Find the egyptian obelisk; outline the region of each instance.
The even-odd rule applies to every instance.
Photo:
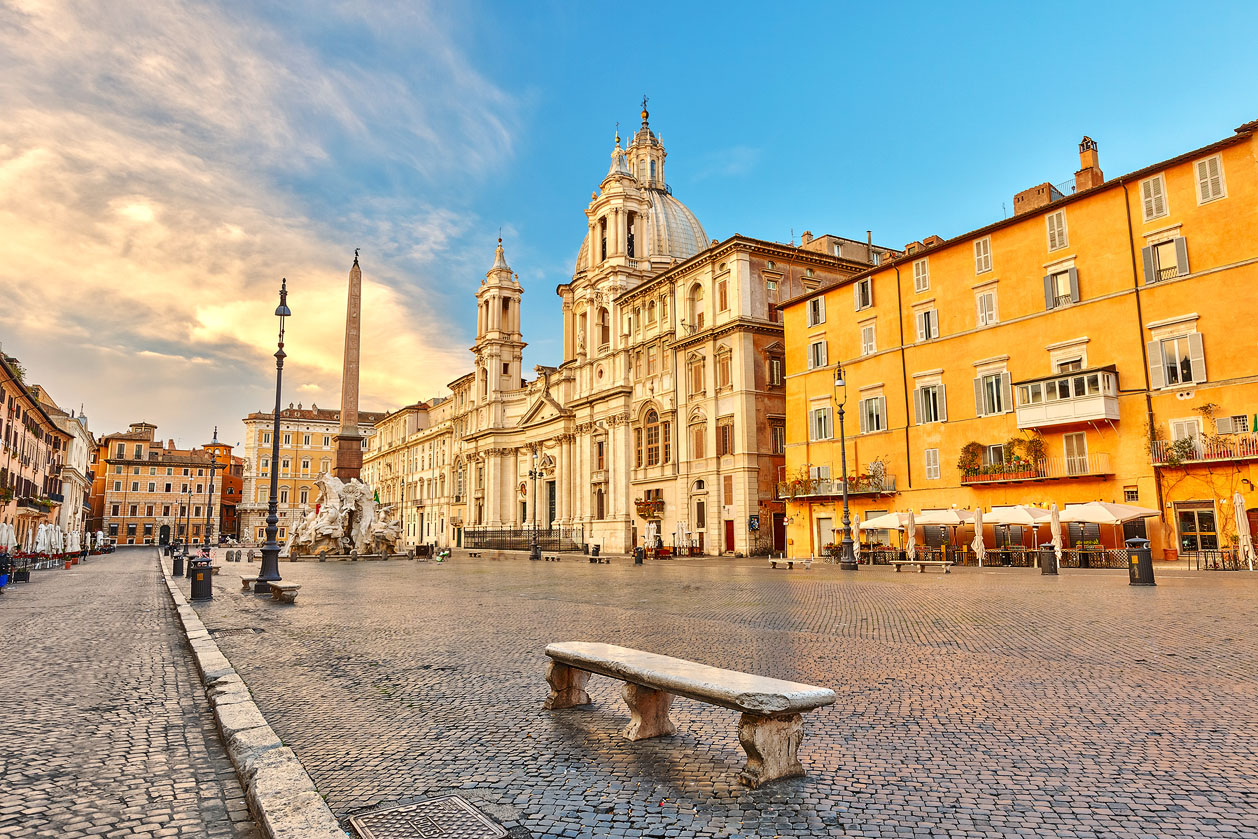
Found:
[[[355,248],[355,258],[349,273],[348,295],[345,335],[339,433],[334,438],[336,449],[333,475],[343,481],[360,477],[363,458],[358,412],[360,354],[361,272],[358,260],[358,250]]]

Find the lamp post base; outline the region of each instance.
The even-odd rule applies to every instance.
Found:
[[[849,538],[845,538],[842,544],[841,558],[839,564],[841,571],[857,571],[859,566],[856,560],[852,542]]]
[[[845,559],[840,561],[839,566],[841,571],[857,571],[859,567],[858,563],[853,560],[850,561]]]
[[[540,546],[535,543],[530,547],[529,558],[530,561],[540,561],[541,557]]]

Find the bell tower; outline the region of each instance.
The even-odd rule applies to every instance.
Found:
[[[522,339],[520,306],[523,290],[506,261],[501,238],[499,238],[493,263],[476,294],[478,308],[476,345],[472,348],[476,365],[475,400],[481,403],[500,401],[502,392],[519,390],[523,387],[522,370],[522,353],[526,344]]]

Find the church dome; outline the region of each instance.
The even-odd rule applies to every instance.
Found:
[[[647,253],[650,257],[666,256],[684,260],[696,254],[704,248],[708,240],[701,224],[691,210],[666,190],[653,188],[645,190],[650,200],[647,222],[647,229],[651,238],[647,245]],[[581,244],[574,268],[574,274],[581,271],[588,263],[589,235],[588,231]]]

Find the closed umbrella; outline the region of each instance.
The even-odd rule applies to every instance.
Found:
[[[853,537],[853,551],[855,560],[860,563],[861,545],[859,535],[861,524],[859,514],[855,514],[852,519]]]
[[[984,542],[983,529],[983,513],[980,507],[974,514],[974,529],[975,533],[972,547],[978,559],[978,565],[981,569],[986,551]]]
[[[1234,512],[1236,519],[1237,534],[1240,556],[1248,562],[1248,570],[1252,572],[1255,555],[1254,547],[1246,510],[1245,499],[1239,491],[1234,494],[1233,501]]]
[[[1051,505],[1050,512],[1050,525],[1051,543],[1054,549],[1059,569],[1062,555],[1062,542],[1061,515],[1055,502]]]
[[[907,561],[914,561],[916,556],[916,545],[915,530],[916,524],[911,510],[906,513],[905,530],[905,552]]]

